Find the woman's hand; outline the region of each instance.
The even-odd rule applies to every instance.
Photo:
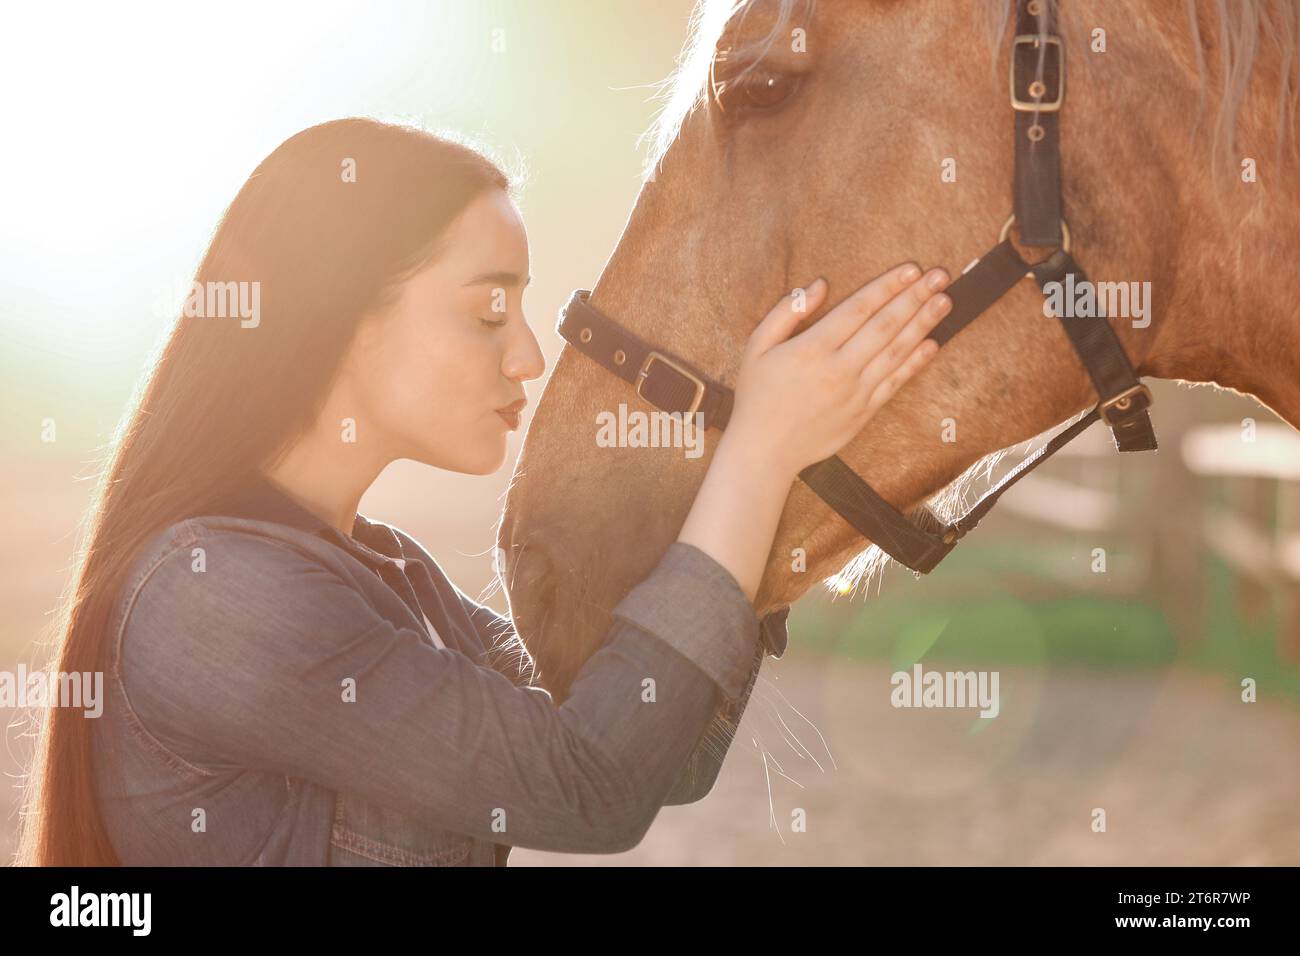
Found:
[[[938,350],[937,344],[924,338],[951,306],[948,296],[937,294],[949,278],[941,269],[922,276],[919,268],[909,263],[891,270],[855,292],[808,329],[791,338],[800,321],[818,309],[827,296],[826,282],[813,283],[805,293],[783,297],[753,332],[744,352],[731,418],[719,441],[707,472],[677,539],[701,549],[728,570],[751,601],[755,600],[774,541],[776,529],[792,485],[802,468],[833,455],[858,433],[880,406]]]
[[[758,449],[769,466],[781,466],[793,476],[809,465],[833,456],[865,426],[879,408],[938,351],[939,345],[925,337],[951,308],[951,300],[938,292],[949,282],[945,271],[937,268],[923,275],[917,266],[908,262],[876,278],[839,303],[811,327],[791,337],[797,326],[826,300],[827,284],[823,278],[783,298],[756,327],[746,346],[737,382],[734,409],[725,434],[732,445],[739,439],[752,451]]]

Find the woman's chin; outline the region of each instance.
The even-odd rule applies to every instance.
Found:
[[[500,453],[485,461],[482,467],[472,471],[468,471],[465,473],[485,476],[493,474],[500,470],[506,459],[506,450],[503,448]]]
[[[497,434],[490,436],[480,436],[478,442],[466,442],[454,449],[430,447],[422,447],[418,454],[408,456],[429,466],[456,473],[485,476],[497,472],[506,461],[508,453],[508,433],[500,429]]]

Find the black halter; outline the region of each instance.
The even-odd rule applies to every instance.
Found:
[[[1032,277],[1040,288],[1073,274],[1076,287],[1088,279],[1070,253],[1070,235],[1061,214],[1058,116],[1064,99],[1064,50],[1055,31],[1055,9],[1047,0],[1018,0],[1016,29],[1010,57],[1010,98],[1015,117],[1015,212],[1003,225],[998,243],[943,291],[952,299],[952,310],[928,336],[943,345],[1025,277]],[[1110,427],[1118,451],[1155,450],[1157,444],[1148,412],[1152,394],[1138,379],[1109,321],[1058,317],[1101,399],[1091,412],[1053,438],[1033,456],[1024,461],[955,522],[947,525],[923,505],[907,517],[882,498],[837,456],[806,467],[798,476],[846,521],[893,558],[916,572],[929,573],[1011,486],[1100,418]],[[661,410],[687,415],[702,412],[705,427],[725,428],[733,407],[733,391],[673,356],[646,343],[588,304],[589,291],[577,290],[563,310],[557,329],[566,341],[635,387],[638,396]],[[1007,236],[1017,220],[1024,244],[1056,248],[1048,258],[1031,266],[1020,257]]]

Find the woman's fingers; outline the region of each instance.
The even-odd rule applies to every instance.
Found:
[[[881,380],[874,379],[864,374],[863,379],[864,387],[870,390],[865,412],[868,418],[872,417],[905,383],[925,366],[938,352],[940,347],[937,342],[923,338],[899,366]]]
[[[828,286],[824,278],[819,277],[805,288],[796,288],[778,302],[751,333],[747,347],[761,354],[789,338],[800,323],[819,308],[825,298]]]
[[[867,322],[879,309],[905,289],[922,273],[914,263],[908,262],[891,269],[869,282],[837,305],[814,326],[801,336],[829,350],[838,349]]]
[[[839,349],[845,360],[859,368],[874,366],[878,377],[901,364],[915,345],[943,318],[951,304],[947,296],[937,294],[948,282],[948,274],[943,269],[934,269],[910,285],[887,303]]]
[[[918,346],[926,342],[929,334],[950,310],[952,301],[945,295],[937,294],[923,305],[884,349],[870,358],[862,372],[863,382],[869,384],[881,382],[902,366]],[[935,347],[937,352],[937,343],[932,343]]]

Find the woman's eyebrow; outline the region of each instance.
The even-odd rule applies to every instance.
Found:
[[[518,274],[507,271],[493,271],[476,275],[464,284],[465,287],[476,285],[488,284],[496,286],[507,286],[511,287],[521,285],[526,286],[531,282],[532,276],[522,279]]]

